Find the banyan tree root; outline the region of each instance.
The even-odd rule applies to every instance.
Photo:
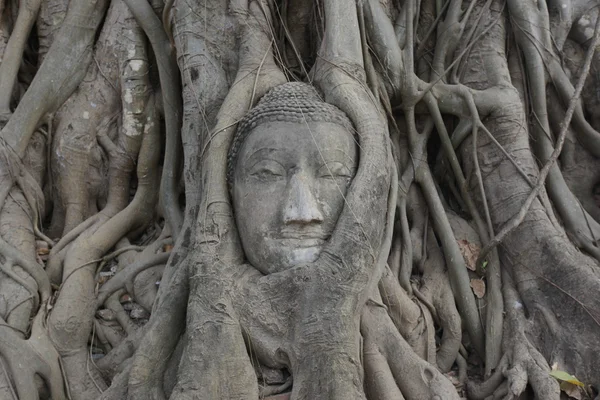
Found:
[[[10,109],[10,103],[21,60],[29,34],[35,22],[41,4],[41,0],[33,0],[19,3],[18,16],[5,49],[2,55],[3,61],[0,65],[0,118],[5,122],[11,114]]]
[[[21,335],[2,320],[0,320],[0,354],[14,383],[16,393],[19,399],[28,400],[38,400],[40,390],[35,383],[36,374],[42,377],[50,393],[51,399],[64,400],[68,398],[68,388],[65,384],[63,367],[58,353],[48,335],[45,323],[47,312],[48,302],[45,300],[33,322],[30,336],[26,341]]]
[[[541,399],[558,400],[560,396],[559,382],[550,375],[550,367],[547,361],[528,338],[526,334],[527,328],[530,324],[524,316],[524,306],[520,301],[518,294],[509,274],[503,272],[505,307],[508,319],[503,347],[505,351],[505,355],[496,372],[488,381],[481,384],[468,383],[468,392],[471,398],[478,399],[484,399],[490,396],[494,398],[518,398],[525,390],[527,385],[531,385],[536,397]]]
[[[49,327],[53,341],[63,357],[67,378],[71,383],[73,397],[83,399],[98,396],[106,387],[94,366],[90,366],[86,346],[88,337],[91,333],[96,302],[94,290],[95,282],[95,271],[98,259],[114,245],[118,240],[129,232],[147,224],[153,215],[153,208],[157,199],[154,189],[157,181],[157,166],[159,154],[158,122],[153,96],[150,96],[144,109],[145,120],[135,135],[125,132],[124,142],[131,140],[141,142],[137,165],[138,188],[132,202],[126,207],[119,211],[122,196],[118,191],[128,194],[128,184],[114,186],[116,193],[110,193],[107,208],[114,206],[114,215],[91,233],[81,235],[76,244],[76,250],[69,252],[65,260],[61,289],[54,310],[50,316]],[[114,174],[114,179],[123,179],[128,182],[128,174]],[[70,307],[75,296],[77,300],[77,310]],[[120,160],[131,164],[131,160],[126,156]],[[73,318],[78,321],[77,328],[72,325]],[[93,371],[82,376],[82,371]],[[116,145],[112,151],[117,151]]]
[[[180,94],[181,88],[176,62],[167,33],[161,27],[160,21],[147,1],[139,0],[124,0],[141,27],[146,34],[152,46],[158,66],[159,78],[161,85],[163,112],[166,128],[165,157],[161,181],[162,187],[160,193],[166,220],[170,227],[174,238],[177,237],[183,223],[183,215],[179,202],[177,182],[180,156],[181,158],[180,130],[182,115],[182,103]]]
[[[451,382],[445,377],[434,366],[415,354],[411,347],[407,344],[391,321],[385,310],[379,305],[368,302],[361,314],[361,333],[364,339],[365,381],[369,398],[378,399],[413,399],[424,398],[441,400],[442,399],[456,399],[460,398]]]
[[[534,198],[528,213],[522,203],[535,185],[538,170],[529,148],[528,129],[533,126],[543,163],[556,148],[551,137],[560,130],[563,103],[568,103],[575,92],[556,53],[567,47],[574,23],[583,46],[595,38],[577,20],[587,9],[584,1],[553,0],[549,4],[560,12],[544,9],[545,2],[497,1],[403,1],[398,11],[393,3],[336,1],[310,6],[283,1],[280,9],[264,2],[233,2],[226,19],[206,19],[234,36],[212,40],[216,28],[191,21],[221,11],[197,11],[195,5],[167,2],[165,16],[174,11],[173,31],[150,38],[161,60],[176,45],[184,84],[186,217],[173,253],[154,254],[158,240],[140,257],[116,257],[122,270],[96,292],[96,269],[103,266],[107,251],[133,229],[134,235],[152,219],[156,199],[146,195],[152,185],[142,179],[130,208],[130,179],[140,143],[122,142],[117,133],[137,132],[150,112],[145,95],[154,70],[145,64],[144,38],[139,29],[126,38],[137,43],[119,78],[103,56],[88,72],[90,79],[55,118],[60,137],[71,123],[84,135],[108,114],[101,133],[93,131],[84,141],[95,148],[97,139],[111,162],[108,200],[95,191],[85,199],[86,163],[93,159],[85,145],[75,168],[59,183],[64,210],[55,202],[54,236],[64,235],[53,248],[46,272],[35,261],[35,234],[51,246],[54,241],[40,236],[41,199],[37,172],[23,174],[20,160],[41,120],[67,96],[87,70],[74,70],[62,36],[45,58],[56,64],[62,57],[69,68],[38,71],[51,80],[68,78],[60,89],[37,79],[2,133],[1,171],[0,212],[19,217],[2,227],[0,249],[4,284],[19,289],[18,302],[0,301],[2,360],[0,387],[20,373],[27,378],[14,380],[16,394],[26,399],[38,396],[32,375],[40,375],[54,399],[95,397],[114,379],[102,399],[259,397],[256,369],[286,369],[293,374],[293,398],[445,398],[458,396],[440,371],[449,371],[456,360],[463,379],[466,361],[459,353],[463,322],[472,347],[484,360],[488,381],[468,391],[473,398],[520,396],[529,384],[539,398],[558,398],[557,383],[547,374],[554,361],[590,384],[597,380],[598,361],[579,356],[597,339],[597,280],[597,264],[569,244],[543,189]],[[343,235],[336,235],[319,263],[266,277],[243,263],[224,177],[225,158],[237,120],[270,88],[293,76],[309,79],[354,120],[359,131],[362,163],[338,229],[348,235],[367,227],[368,235],[355,234],[356,248],[348,249]],[[577,245],[594,255],[598,230],[590,202],[582,208],[560,182],[566,163],[561,159],[547,186],[568,234],[576,233]],[[471,217],[483,244],[499,252],[482,255],[475,268],[489,285],[483,302],[474,299],[449,208]],[[108,2],[71,1],[64,29],[73,39],[73,52],[88,64],[94,28],[102,18]],[[152,286],[152,276],[141,286],[133,281],[139,272],[163,263],[169,258],[152,318],[143,330],[133,325],[117,300],[124,290],[150,312],[156,291],[143,296],[137,288]],[[174,237],[179,232],[176,146],[169,101],[162,101],[169,132],[163,182],[170,199],[163,206]],[[575,104],[571,130],[596,155],[598,135],[581,105]],[[48,308],[51,281],[62,285],[48,320],[51,335],[75,332],[67,338],[54,337],[57,354],[38,326]],[[88,122],[82,120],[89,87],[100,82],[107,101]],[[517,96],[517,74],[505,64],[508,52],[514,60],[524,55],[524,90]],[[525,219],[499,244],[493,233],[520,212]],[[388,147],[388,129],[394,143],[399,190],[395,194]],[[103,306],[116,316],[113,326],[94,320],[94,311]],[[26,239],[19,248],[4,232],[20,224]],[[398,222],[385,204],[389,187],[398,198]],[[26,371],[20,370],[9,343],[32,361]],[[104,348],[109,353],[94,365],[88,357],[89,346]],[[389,269],[379,260],[387,257],[386,242],[394,243]],[[33,327],[37,336],[25,340],[31,314],[37,314]],[[279,17],[289,25],[297,9],[304,18],[299,25],[285,27]],[[500,279],[499,268],[511,269],[515,282]],[[435,160],[447,170],[434,176],[428,162]],[[339,388],[319,375],[338,365],[332,378]],[[516,36],[521,52],[504,48]],[[582,331],[571,337],[564,327],[578,325]],[[112,17],[124,4],[116,1],[104,24]],[[147,30],[150,37],[158,19],[152,16],[139,22],[154,21]],[[435,329],[444,330],[436,353]],[[70,388],[63,384],[55,371],[65,372]],[[124,100],[121,119],[112,107]],[[148,14],[147,2],[130,1]],[[427,154],[438,147],[437,131],[444,152]],[[179,90],[160,79],[171,95]],[[65,369],[56,362],[58,353],[65,357]],[[46,126],[49,141],[57,127]],[[320,50],[311,55],[314,36]],[[386,235],[396,223],[395,238]],[[350,207],[361,220],[349,218]],[[155,141],[153,158],[161,148]],[[205,35],[198,48],[194,39]],[[178,73],[171,64],[171,79]],[[508,35],[507,20],[515,36]]]
[[[211,241],[226,243],[236,243],[236,239],[232,240],[222,236],[223,232],[234,233],[227,226],[232,224],[231,212],[221,206],[229,203],[228,191],[225,179],[226,157],[236,121],[245,113],[249,106],[271,87],[284,81],[282,74],[275,66],[270,54],[270,44],[259,27],[263,27],[268,30],[267,21],[269,17],[256,2],[252,2],[249,9],[235,8],[231,11],[239,18],[239,25],[246,33],[242,35],[244,52],[240,56],[240,67],[236,80],[217,119],[218,123],[211,136],[209,152],[202,148],[204,181],[208,182],[220,177],[205,198],[200,206],[198,236],[201,243],[174,274],[176,282],[187,281],[188,267],[191,272],[206,262],[204,252],[213,253]],[[140,355],[136,355],[130,376],[129,395],[131,399],[154,398],[163,398],[162,380],[168,359],[176,344],[183,320],[180,309],[187,300],[187,292],[179,290],[176,296],[169,295],[157,310],[158,316],[152,323],[141,345]],[[200,387],[203,380],[215,382],[210,373],[197,365],[186,368],[184,364],[190,360],[184,358],[180,367],[187,375],[182,375],[174,393]],[[215,344],[199,350],[190,348],[186,353],[210,351],[226,348],[229,354],[241,354],[246,357],[242,339],[238,332],[238,345],[230,346],[229,338],[223,333]],[[239,393],[253,392],[258,395],[253,371],[249,363],[243,374],[239,374],[239,365],[237,385],[242,388]],[[219,302],[222,283],[205,285],[201,291],[209,303]],[[212,371],[221,374],[227,374],[226,370],[221,370],[215,365]],[[225,248],[224,259],[235,259]],[[221,226],[204,226],[213,220]],[[236,363],[229,363],[230,368],[236,368]],[[195,347],[200,343],[189,340]],[[212,356],[211,363],[216,359]],[[187,335],[194,335],[188,331]]]
[[[143,33],[122,0],[111,4],[107,13],[106,20],[94,49],[94,61],[87,69],[86,77],[77,90],[56,113],[53,120],[54,134],[51,162],[54,190],[54,207],[50,235],[63,237],[89,217],[95,216],[106,203],[107,191],[103,184],[103,177],[106,167],[103,162],[102,151],[97,140],[105,135],[114,141],[119,135],[116,130],[120,129],[130,135],[138,130],[143,125],[145,100],[149,87],[148,66],[149,62]]]
[[[509,11],[515,15],[523,15],[528,17],[514,22],[516,40],[524,55],[524,65],[530,87],[532,109],[536,116],[536,122],[532,128],[537,139],[535,143],[536,154],[545,162],[551,158],[554,146],[548,135],[551,130],[548,113],[546,83],[552,81],[564,101],[568,104],[578,99],[571,99],[576,92],[564,72],[553,49],[554,43],[551,36],[549,15],[546,3],[542,1],[537,7],[531,3],[516,1],[508,1]],[[553,165],[548,174],[547,187],[548,193],[564,222],[567,229],[578,245],[596,258],[600,258],[600,253],[593,242],[595,237],[600,237],[600,225],[581,207],[573,194],[566,184],[558,165]],[[582,123],[583,113],[580,103],[575,103],[572,112],[575,131],[591,153],[598,156],[600,145],[600,133],[595,131],[586,123]],[[590,61],[596,46],[591,45],[588,50]],[[588,71],[582,71],[581,75],[584,81]],[[598,37],[598,28],[595,29],[594,38]],[[546,68],[550,74],[547,78]]]

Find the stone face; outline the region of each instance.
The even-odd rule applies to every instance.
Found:
[[[337,123],[309,121],[305,123],[275,121],[263,123],[255,127],[242,144],[235,165],[232,193],[236,221],[245,254],[251,264],[265,274],[281,271],[296,265],[315,261],[332,232],[343,207],[345,195],[356,170],[358,159],[357,147],[353,134]]]

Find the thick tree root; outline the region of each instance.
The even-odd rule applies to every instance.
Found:
[[[34,319],[30,338],[25,340],[14,330],[6,325],[5,321],[0,321],[0,353],[14,382],[16,392],[20,400],[38,400],[39,396],[34,377],[37,373],[43,378],[49,389],[52,400],[67,400],[67,389],[64,385],[64,380],[62,364],[58,353],[49,338],[44,323],[46,316],[45,308],[49,305],[44,303],[41,310]]]
[[[504,337],[503,347],[505,354],[496,373],[486,382],[481,385],[469,384],[468,390],[473,399],[482,399],[488,396],[502,396],[506,399],[517,399],[525,390],[527,385],[531,385],[536,397],[539,399],[558,400],[560,396],[559,382],[550,375],[550,367],[547,361],[528,338],[526,334],[528,323],[525,317],[523,305],[508,273],[503,273],[505,307],[508,320],[506,326],[507,331]],[[507,384],[502,384],[500,373],[504,376]]]
[[[370,394],[379,394],[372,399],[401,399],[398,393],[408,399],[459,399],[456,390],[450,381],[446,378],[433,366],[415,354],[408,344],[399,333],[384,309],[379,305],[368,303],[361,314],[361,331],[365,342],[364,346],[365,358],[369,358],[370,362],[365,367],[365,373],[367,380],[370,376],[373,381],[365,381]],[[374,367],[373,371],[368,371],[367,366]],[[379,397],[380,393],[384,397]]]

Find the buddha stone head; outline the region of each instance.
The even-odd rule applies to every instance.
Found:
[[[254,108],[249,111],[239,123],[229,154],[228,163],[228,180],[230,185],[236,222],[243,249],[249,262],[262,273],[267,274],[281,271],[299,264],[312,262],[317,259],[332,233],[344,205],[345,195],[355,174],[358,162],[358,152],[351,122],[343,112],[334,106],[322,101],[315,89],[307,84],[295,82],[277,86],[265,95]]]

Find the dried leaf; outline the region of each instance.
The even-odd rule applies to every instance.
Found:
[[[574,376],[564,371],[558,370],[551,370],[550,375],[558,380],[563,382],[567,382],[580,387],[584,387],[585,385]]]
[[[163,248],[164,253],[165,252],[169,252],[172,251],[172,250],[174,246],[171,244],[165,244]]]
[[[120,302],[121,304],[129,302],[132,302],[133,300],[129,294],[123,294],[120,298]]]
[[[101,309],[97,311],[96,312],[96,316],[106,321],[113,321],[117,318],[116,317],[115,313],[111,310],[107,309]]]
[[[478,298],[482,298],[485,294],[486,289],[485,282],[481,279],[471,279],[470,284],[471,287],[474,293],[477,297]]]
[[[477,245],[466,240],[462,239],[457,241],[460,250],[465,260],[467,268],[473,271],[476,271],[476,262],[480,252],[481,248]]]
[[[49,246],[47,242],[41,240],[37,240],[36,242],[36,246],[37,254],[40,255],[45,255],[49,254],[50,250],[49,251]]]
[[[571,398],[578,400],[582,400],[582,393],[583,389],[580,386],[564,381],[560,383],[560,389]]]

